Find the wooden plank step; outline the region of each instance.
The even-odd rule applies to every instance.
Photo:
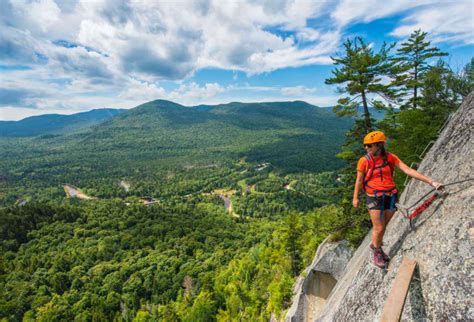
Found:
[[[384,306],[381,318],[382,322],[396,322],[400,321],[401,316],[405,302],[409,287],[411,281],[413,276],[416,265],[416,261],[403,257],[402,262],[400,265],[399,270],[396,277],[394,281],[386,302]]]

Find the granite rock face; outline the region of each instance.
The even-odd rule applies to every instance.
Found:
[[[352,255],[353,251],[350,247],[348,242],[343,240],[338,242],[330,242],[328,241],[322,244],[316,257],[310,267],[312,271],[317,271],[327,273],[332,275],[336,279],[340,279],[344,272],[344,270]]]
[[[474,181],[467,182],[446,186],[447,195],[437,200],[414,221],[415,230],[410,229],[409,222],[399,210],[388,226],[384,238],[384,248],[392,258],[388,271],[378,269],[371,264],[369,247],[371,231],[349,263],[344,275],[340,280],[327,300],[321,316],[317,321],[378,321],[398,270],[403,256],[416,260],[418,266],[411,284],[402,315],[402,321],[463,321],[474,320],[474,307],[472,302],[473,258],[472,242],[474,238],[473,216],[474,196]],[[440,182],[447,184],[456,181],[474,178],[474,144],[473,140],[474,120],[474,93],[470,93],[460,108],[452,117],[419,166],[418,171]],[[412,179],[399,200],[401,204],[410,206],[431,189],[429,185]]]
[[[304,276],[299,278],[294,288],[294,297],[292,306],[286,315],[285,320],[289,322],[314,320],[320,313],[328,296],[339,279],[342,278],[346,266],[352,256],[353,252],[347,241],[331,242],[327,239],[318,247],[313,261],[311,265],[306,268]]]

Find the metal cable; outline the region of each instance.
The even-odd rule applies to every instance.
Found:
[[[407,210],[414,207],[416,205],[422,200],[437,189],[431,189],[431,190],[421,197],[414,203],[410,206],[408,207],[404,207],[402,204],[401,206]],[[474,178],[468,178],[468,179],[456,181],[445,184],[442,185],[441,189],[443,189],[445,187],[461,183],[474,180]]]

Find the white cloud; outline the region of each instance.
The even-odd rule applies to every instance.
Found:
[[[138,76],[151,76],[167,79],[182,79],[191,75],[197,69],[211,67],[240,70],[250,73],[258,73],[284,67],[298,66],[325,61],[321,58],[309,59],[311,55],[321,56],[320,50],[293,57],[293,53],[300,51],[298,42],[319,42],[319,32],[307,26],[307,20],[319,16],[324,9],[325,2],[292,1],[292,0],[254,2],[250,1],[194,1],[172,2],[139,1],[126,3],[106,0],[87,1],[83,0],[72,6],[59,6],[52,0],[42,0],[33,3],[23,2],[13,2],[8,11],[13,15],[12,24],[17,30],[26,30],[36,39],[43,41],[48,50],[47,54],[53,54],[56,49],[50,42],[61,37],[68,41],[93,48],[106,55],[107,59],[103,61],[109,69],[115,72],[134,73]],[[274,32],[278,30],[287,31],[298,36],[284,36]],[[279,65],[272,69],[269,63],[277,60]],[[261,69],[257,65],[262,59],[266,67]],[[31,10],[31,6],[37,7],[38,10]]]
[[[18,1],[4,1],[2,3],[2,9],[3,13],[0,17],[3,24],[22,30],[27,31],[36,38],[44,40],[58,38],[74,35],[76,29],[78,24],[82,18],[82,15],[75,6],[75,0],[68,0],[66,6],[63,1],[45,0],[30,1],[26,0]]]
[[[383,1],[377,0],[341,0],[331,14],[331,16],[338,25],[342,27],[355,22],[370,22],[380,18],[390,16],[396,13],[404,12],[417,7],[438,2],[434,0],[419,0],[415,1],[411,0]]]
[[[281,88],[281,94],[285,96],[300,96],[311,94],[316,92],[318,90],[315,88],[308,88],[304,86],[295,86],[291,87],[285,87]]]
[[[61,12],[59,8],[53,0],[39,0],[41,1],[29,3],[26,12],[25,11],[27,19],[34,22],[40,28],[42,32],[46,32],[49,28],[60,20],[60,14]]]
[[[177,90],[171,92],[167,97],[169,99],[181,102],[184,104],[190,103],[198,101],[204,101],[213,97],[225,90],[222,86],[216,83],[207,83],[203,86],[200,86],[194,82],[188,84],[184,84],[180,86]]]
[[[321,32],[317,30],[309,28],[301,28],[296,34],[296,38],[301,42],[313,42],[318,40],[321,36]]]
[[[253,74],[271,71],[287,67],[297,67],[316,64],[331,64],[333,60],[328,56],[337,48],[339,41],[339,33],[337,32],[329,32],[320,36],[321,41],[317,44],[300,49],[293,47],[286,48],[274,51],[260,52],[252,54],[250,58],[250,68],[246,71],[250,74]]]
[[[471,0],[461,1],[441,3],[435,6],[423,8],[421,10],[411,14],[402,20],[402,24],[394,30],[391,34],[397,37],[407,37],[415,30],[420,29],[429,33],[432,40],[436,42],[460,42],[466,44],[474,44],[474,4]]]
[[[190,1],[170,2],[144,1],[122,2],[107,0],[82,0],[78,2],[71,1],[69,5],[51,0],[5,2],[5,13],[1,16],[3,28],[12,28],[1,34],[18,35],[14,40],[9,35],[12,45],[33,63],[35,53],[43,54],[51,60],[51,68],[58,67],[66,61],[72,70],[87,75],[94,72],[93,63],[99,66],[94,70],[110,81],[112,75],[128,74],[146,81],[161,79],[178,80],[191,77],[196,70],[211,67],[243,71],[251,75],[268,72],[282,68],[331,63],[329,56],[338,48],[344,27],[351,23],[371,21],[403,12],[410,14],[394,32],[394,36],[405,36],[418,27],[434,33],[438,41],[452,40],[472,43],[472,4],[471,0],[454,2],[427,0],[415,1],[341,0],[334,6],[332,1],[286,0],[272,1]],[[78,56],[78,49],[53,46],[52,41],[62,39],[102,52],[104,57],[94,57],[85,54]],[[326,20],[324,31],[308,25],[308,19],[329,19],[322,16],[327,14],[332,20]],[[79,60],[87,60],[86,66]]]
[[[148,101],[156,99],[165,97],[166,93],[165,89],[156,85],[156,84],[137,80],[135,79],[131,79],[126,89],[117,96],[122,99],[131,100],[129,99]]]
[[[378,19],[402,13],[406,15],[402,20],[402,23],[390,34],[397,37],[405,37],[410,35],[414,30],[419,29],[432,33],[432,39],[437,42],[456,42],[466,44],[474,44],[474,2],[470,0],[447,1],[439,0],[420,0],[416,1],[408,0],[387,1],[371,0],[342,0],[331,14],[331,16],[339,27],[343,27],[352,23],[361,22],[367,23]]]

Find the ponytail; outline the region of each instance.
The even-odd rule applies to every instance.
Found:
[[[386,148],[385,150],[385,145],[383,142],[382,145],[380,149],[381,153],[381,155],[385,158],[386,158],[388,154],[387,153]]]

